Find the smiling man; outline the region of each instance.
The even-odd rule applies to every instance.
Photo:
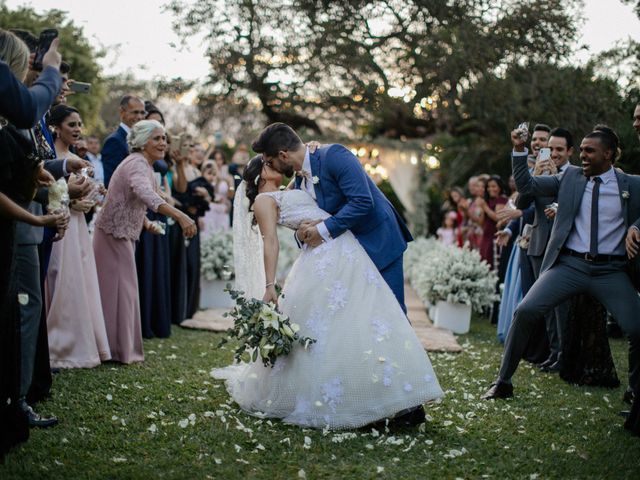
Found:
[[[507,398],[513,396],[512,378],[524,353],[530,336],[539,322],[544,321],[544,315],[557,305],[580,293],[587,293],[593,296],[611,312],[634,344],[640,342],[640,323],[636,317],[640,307],[640,299],[626,271],[628,262],[627,253],[631,258],[638,253],[628,241],[640,232],[640,178],[615,171],[613,167],[618,152],[619,142],[617,135],[608,127],[598,126],[582,140],[580,147],[581,168],[569,165],[560,175],[532,177],[527,168],[526,161],[527,152],[519,131],[512,131],[513,157],[513,172],[518,190],[522,195],[541,196],[557,196],[559,206],[549,242],[542,264],[540,276],[516,310],[513,322],[507,338],[498,379],[484,395],[485,399]],[[629,360],[634,367],[640,365],[640,356],[636,348]],[[637,393],[639,385],[630,385]]]
[[[144,104],[142,100],[132,95],[126,95],[121,99],[119,112],[121,121],[118,128],[111,134],[107,138],[102,149],[102,159],[104,175],[104,183],[107,188],[111,177],[120,163],[128,156],[129,152],[127,144],[127,136],[133,126],[144,118],[145,114]]]

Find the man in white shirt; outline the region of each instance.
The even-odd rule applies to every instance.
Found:
[[[120,106],[120,123],[118,128],[111,134],[107,138],[102,149],[102,159],[104,174],[104,183],[107,188],[111,177],[119,164],[128,156],[129,152],[127,141],[127,137],[132,126],[144,118],[146,112],[142,100],[132,95],[126,95],[121,99]]]
[[[526,150],[517,130],[512,132],[513,154],[513,170],[519,192],[526,195],[541,196],[558,196],[558,210],[547,249],[542,264],[540,277],[517,308],[506,342],[498,379],[484,395],[485,399],[507,398],[514,395],[511,379],[517,368],[531,334],[547,312],[557,305],[580,293],[588,293],[604,305],[618,321],[621,327],[628,335],[632,344],[638,345],[640,341],[640,299],[627,272],[628,258],[637,255],[640,236],[640,178],[615,171],[613,164],[616,158],[619,142],[617,135],[606,127],[599,127],[584,138],[580,146],[582,169],[569,165],[562,175],[532,177],[526,166]],[[630,363],[633,368],[640,366],[639,349],[630,350]],[[640,385],[630,385],[636,393]]]

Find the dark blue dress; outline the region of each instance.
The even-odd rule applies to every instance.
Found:
[[[142,332],[144,338],[158,337],[163,338],[169,337],[171,332],[171,286],[170,257],[168,227],[166,235],[156,235],[144,230],[141,234],[136,249],[136,262],[138,278]],[[160,173],[163,179],[169,167],[163,159],[153,163],[154,171]],[[159,221],[166,224],[167,219],[164,215],[148,210],[147,217],[150,221]]]

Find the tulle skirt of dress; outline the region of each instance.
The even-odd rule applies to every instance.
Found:
[[[260,363],[244,363],[213,371],[214,377],[226,380],[227,388],[235,401],[247,412],[260,416],[280,418],[287,423],[310,427],[338,429],[356,428],[393,415],[403,410],[443,396],[429,359],[392,292],[362,247],[349,231],[317,248],[303,251],[288,276],[279,304],[283,313],[300,326],[300,334],[317,339],[307,350],[297,346],[287,357],[279,358],[273,368],[265,367]]]

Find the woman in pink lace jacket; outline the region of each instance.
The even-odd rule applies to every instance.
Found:
[[[160,228],[146,219],[147,208],[173,218],[181,227],[185,237],[190,238],[196,233],[195,223],[185,214],[171,206],[158,194],[152,167],[154,162],[164,157],[167,145],[164,127],[156,120],[143,120],[134,125],[127,139],[132,154],[125,158],[115,171],[111,179],[103,207],[97,217],[93,241],[102,303],[112,360],[124,363],[140,362],[144,360],[142,341],[138,286],[134,251],[134,243],[139,237],[143,227],[157,234],[161,234]]]

